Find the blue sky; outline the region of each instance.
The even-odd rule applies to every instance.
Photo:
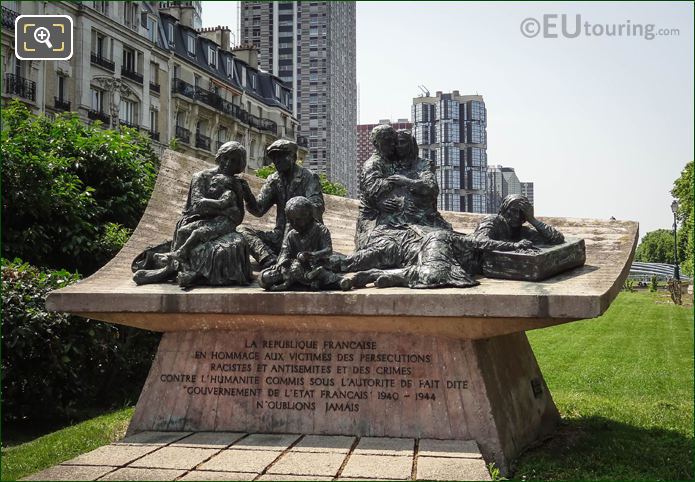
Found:
[[[684,2],[587,3],[357,2],[357,77],[360,93],[360,119],[363,124],[385,118],[409,118],[412,99],[419,94],[418,85],[424,85],[432,92],[441,90],[484,95],[488,113],[488,163],[514,167],[521,181],[535,181],[536,212],[541,215],[606,219],[610,217],[640,221],[640,233],[671,226],[670,188],[687,161],[693,160],[693,4]],[[571,34],[578,14],[583,33],[575,38],[563,38],[558,24],[558,38],[524,37],[520,24],[529,17],[543,23],[544,15],[568,15]],[[237,28],[237,2],[203,2],[203,26],[226,25]],[[617,25],[651,24],[657,29],[678,29],[677,33],[648,40],[640,36],[585,35],[587,21],[590,34]]]

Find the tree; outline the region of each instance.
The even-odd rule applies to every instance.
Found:
[[[636,250],[635,261],[658,263],[673,263],[674,259],[673,252],[673,232],[665,229],[658,229],[647,233],[642,239]]]
[[[678,200],[679,206],[677,217],[679,224],[678,240],[679,258],[682,262],[681,270],[689,276],[693,276],[693,259],[695,247],[693,236],[693,230],[695,227],[693,198],[694,190],[693,161],[687,163],[680,176],[674,183],[674,187],[670,193]]]
[[[158,162],[148,137],[133,129],[105,130],[98,125],[85,125],[73,112],[50,118],[34,115],[19,101],[1,109],[2,127],[0,152],[3,161],[2,178],[2,255],[11,259],[17,257],[41,267],[62,268],[89,275],[108,261],[122,245],[142,216],[154,185]]]

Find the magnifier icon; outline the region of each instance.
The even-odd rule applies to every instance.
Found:
[[[40,27],[35,30],[33,35],[36,42],[47,44],[48,48],[52,49],[52,44],[50,41],[50,33],[48,29],[44,27]]]

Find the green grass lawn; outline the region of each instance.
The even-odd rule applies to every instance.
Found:
[[[20,445],[2,449],[0,480],[16,480],[87,452],[112,442],[123,437],[130,419],[133,413],[133,408],[125,408],[57,431]]]
[[[581,321],[528,333],[543,373],[564,420],[554,437],[520,457],[514,479],[586,479],[661,480],[693,479],[693,307],[675,307],[664,293],[637,292],[620,294],[606,314],[598,319]],[[134,410],[129,408],[98,417],[20,445],[2,450],[2,480],[14,480],[64,461],[120,438]]]
[[[528,336],[555,402],[563,418],[563,422],[555,437],[521,457],[514,475],[514,479],[619,479],[680,480],[693,478],[693,308],[672,305],[666,293],[622,292],[602,317],[530,332]]]

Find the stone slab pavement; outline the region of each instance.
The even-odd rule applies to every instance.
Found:
[[[246,481],[417,480],[467,481],[474,480],[492,480],[475,440],[446,440],[287,434],[255,434],[220,432],[142,432],[29,476],[22,480],[74,480],[225,481],[242,480]]]

